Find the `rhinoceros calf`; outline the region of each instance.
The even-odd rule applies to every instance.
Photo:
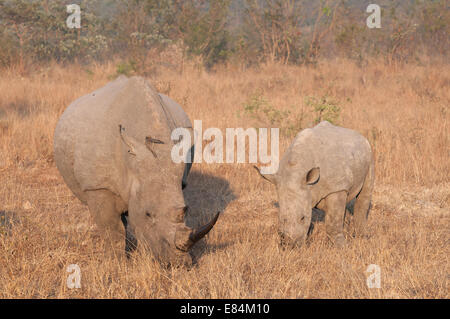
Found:
[[[197,229],[191,229],[184,224],[184,217],[187,210],[182,191],[183,176],[187,176],[188,170],[183,163],[175,164],[171,158],[171,150],[175,142],[171,141],[171,132],[178,127],[185,127],[192,131],[192,125],[187,115],[179,105],[166,96],[158,94],[146,80],[140,77],[121,77],[97,90],[76,100],[65,110],[56,127],[54,138],[54,156],[57,167],[68,186],[79,199],[88,206],[93,219],[103,229],[113,234],[119,234],[123,232],[122,222],[125,226],[127,253],[135,248],[137,242],[145,243],[160,261],[191,263],[188,250],[212,228],[217,220],[218,215],[205,225]]]
[[[270,175],[261,175],[266,179],[276,185],[279,202],[279,231],[282,242],[291,245],[301,245],[306,238],[311,224],[312,208],[315,207],[325,211],[325,218],[326,230],[329,238],[338,245],[344,245],[343,225],[346,208],[346,204],[356,197],[354,208],[354,230],[361,233],[366,223],[369,210],[374,181],[374,160],[369,142],[356,131],[336,126],[324,121],[314,127],[299,132],[281,160],[277,173]]]

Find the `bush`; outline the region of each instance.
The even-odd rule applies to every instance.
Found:
[[[305,97],[305,105],[312,107],[314,114],[314,123],[317,124],[323,121],[327,121],[333,124],[338,124],[341,108],[339,107],[337,103],[326,96],[322,96],[321,98],[313,97]]]
[[[82,4],[81,9],[83,13],[82,25],[86,26],[79,29],[71,29],[67,27],[66,22],[67,17],[66,6],[63,2],[57,1],[0,0],[0,32],[2,36],[2,42],[7,44],[2,49],[0,56],[11,56],[12,51],[17,53],[13,60],[2,58],[8,63],[22,63],[26,58],[36,61],[46,61],[50,60],[65,61],[98,59],[107,48],[106,38],[99,31],[101,24],[94,14],[90,13],[87,7]]]
[[[261,127],[278,127],[282,135],[289,137],[293,136],[302,129],[302,122],[304,118],[303,112],[297,114],[292,111],[296,109],[293,106],[291,110],[280,110],[276,108],[263,96],[259,93],[254,93],[243,106],[244,113],[243,116],[256,120]],[[238,117],[241,117],[240,113],[238,113]]]
[[[317,124],[323,121],[327,121],[333,124],[338,124],[341,109],[337,103],[327,96],[319,97],[306,97],[304,103],[307,109],[297,106],[292,106],[288,109],[280,109],[273,106],[261,93],[257,92],[249,97],[247,101],[243,106],[243,117],[249,118],[257,121],[259,127],[278,127],[281,134],[287,137],[293,137],[305,127],[304,123]],[[241,117],[240,111],[236,116]]]
[[[372,56],[382,56],[389,62],[409,62],[421,55],[438,55],[446,56],[449,48],[450,14],[446,0],[420,1],[386,1],[382,5],[382,29],[370,29],[365,26],[366,6],[353,0],[294,1],[274,0],[97,0],[83,1],[79,0],[0,0],[0,66],[55,60],[61,62],[101,60],[115,56],[136,61],[139,72],[146,75],[159,63],[164,63],[162,56],[173,45],[179,46],[183,56],[202,61],[209,70],[216,64],[231,61],[242,66],[267,62],[306,64],[316,64],[318,57],[332,57],[339,54],[358,60],[361,66]],[[76,2],[81,6],[81,29],[69,29],[66,25],[67,14],[66,5]]]

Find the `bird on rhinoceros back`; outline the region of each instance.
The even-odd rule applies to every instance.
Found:
[[[54,137],[54,156],[57,167],[68,186],[83,203],[88,205],[90,213],[98,226],[112,234],[120,234],[125,225],[126,250],[127,254],[136,247],[138,242],[145,244],[159,261],[171,263],[192,263],[188,250],[211,230],[217,220],[219,213],[207,224],[197,229],[193,229],[184,224],[184,218],[188,208],[185,203],[182,191],[191,164],[175,163],[171,158],[171,150],[175,142],[171,140],[171,133],[175,128],[184,127],[192,132],[192,125],[187,115],[179,105],[168,97],[158,93],[143,77],[120,77],[97,90],[76,100],[64,111],[56,127]]]
[[[328,237],[339,246],[345,245],[345,238],[343,232],[343,227],[346,210],[346,204],[355,198],[353,217],[355,233],[361,233],[365,226],[369,211],[374,181],[374,161],[369,141],[356,131],[336,126],[324,121],[312,128],[305,129],[298,133],[281,160],[278,170],[275,174],[268,175],[259,173],[266,179],[276,185],[279,203],[279,232],[282,243],[294,246],[301,245],[305,240],[311,225],[312,208],[317,208],[325,211],[325,223]]]

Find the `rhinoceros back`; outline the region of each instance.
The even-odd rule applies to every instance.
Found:
[[[320,167],[320,182],[316,188],[318,192],[317,197],[319,198],[324,194],[345,190],[349,193],[350,197],[357,194],[363,185],[365,178],[373,160],[370,145],[364,136],[353,130],[336,126],[325,121],[312,128],[304,130],[298,134],[287,152],[286,161],[290,159],[297,159],[300,163],[304,163],[309,168],[316,167]]]
[[[170,141],[170,134],[174,124],[168,119],[164,104],[155,89],[144,79],[140,77],[127,78],[123,75],[103,87],[74,101],[65,111],[61,117],[55,130],[54,145],[54,153],[56,165],[68,186],[81,201],[85,202],[83,191],[106,188],[118,194],[123,187],[121,169],[121,145],[119,135],[119,125],[125,128],[127,134],[145,142],[145,136],[150,136],[167,141]]]

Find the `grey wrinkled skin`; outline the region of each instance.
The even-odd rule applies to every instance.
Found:
[[[192,125],[187,115],[179,105],[168,97],[160,94],[143,78],[119,76],[116,80],[97,90],[74,101],[63,113],[55,129],[54,142],[54,154],[56,165],[68,186],[83,203],[88,205],[91,215],[99,227],[114,236],[123,234],[123,224],[126,228],[127,251],[131,250],[138,243],[149,248],[161,262],[190,264],[191,260],[188,251],[199,238],[197,230],[191,229],[184,224],[184,216],[187,210],[181,187],[185,183],[189,168],[183,163],[175,164],[171,158],[171,150],[175,142],[171,140],[171,131],[177,127],[186,127],[192,132]],[[207,232],[212,228],[213,224],[207,227]],[[201,229],[203,237],[206,229]]]
[[[292,246],[299,246],[305,241],[311,224],[312,208],[317,208],[325,211],[326,230],[330,239],[340,246],[345,244],[345,239],[343,233],[343,227],[346,208],[346,204],[356,197],[353,216],[353,228],[355,233],[363,233],[369,211],[374,181],[374,160],[369,142],[356,131],[336,126],[324,121],[313,127],[299,132],[281,160],[277,174],[262,176],[276,185],[279,202],[279,232],[282,242]]]

